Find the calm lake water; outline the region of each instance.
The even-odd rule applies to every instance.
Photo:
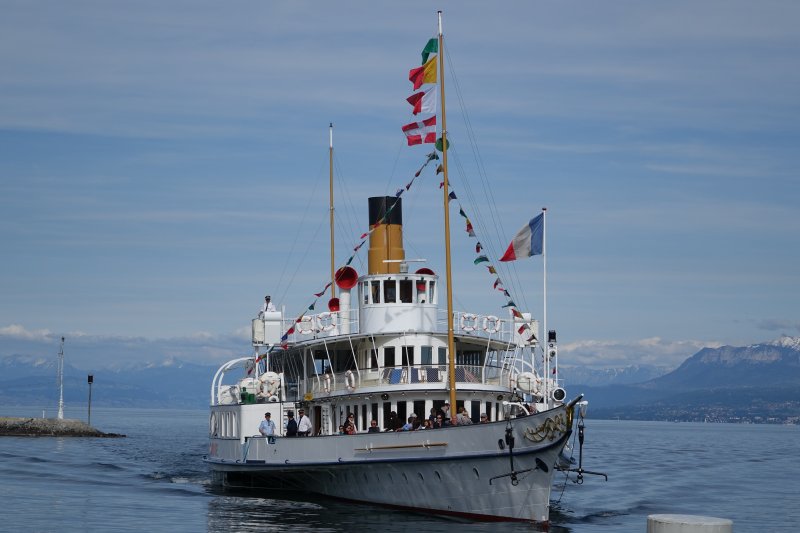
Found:
[[[325,499],[295,501],[267,495],[225,493],[210,486],[210,475],[201,458],[207,450],[207,413],[203,411],[92,409],[92,424],[103,431],[127,434],[125,439],[51,438],[0,438],[0,531],[197,531],[254,532],[295,530],[320,532],[373,530],[394,531],[534,531],[529,525],[467,523],[370,506],[346,504]],[[731,518],[736,532],[800,532],[800,426],[781,426],[609,421],[587,419],[584,469],[607,472],[609,481],[589,475],[580,487],[558,474],[553,491],[552,532],[645,532],[647,514],[682,513]],[[42,408],[0,407],[0,416],[41,416]],[[66,410],[65,417],[85,419],[85,410]]]

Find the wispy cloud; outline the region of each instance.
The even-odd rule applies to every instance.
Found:
[[[672,367],[677,367],[686,359],[704,347],[716,348],[724,344],[717,341],[683,340],[668,340],[657,337],[627,341],[599,340],[583,340],[559,345],[559,357],[563,356],[562,361],[569,361],[570,366],[580,364],[596,368],[601,368],[642,364]]]

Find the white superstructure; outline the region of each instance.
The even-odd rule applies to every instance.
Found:
[[[397,197],[370,198],[370,223],[389,215],[385,227],[370,238],[369,273],[360,276],[349,266],[337,271],[338,298],[331,300],[328,311],[288,319],[277,311],[253,320],[253,355],[228,362],[215,374],[210,393],[210,449],[206,459],[217,481],[227,486],[254,487],[312,492],[347,499],[476,518],[548,522],[550,488],[558,457],[572,431],[575,400],[567,403],[563,389],[535,367],[536,342],[527,331],[539,338],[538,323],[527,314],[517,317],[464,312],[454,313],[456,405],[443,417],[454,421],[448,428],[393,431],[414,414],[421,421],[433,410],[441,413],[450,396],[446,311],[439,309],[439,276],[428,267],[409,272],[403,256],[401,202]],[[313,424],[312,437],[287,437],[285,427],[289,413],[303,408]],[[277,436],[261,437],[257,428],[268,411],[277,425]],[[337,434],[351,413],[358,432],[354,435]],[[455,421],[455,411],[464,407],[470,423]],[[367,432],[374,419],[380,432]]]

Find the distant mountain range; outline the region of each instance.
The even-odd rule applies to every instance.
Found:
[[[570,387],[571,391],[587,393],[593,416],[601,418],[765,422],[786,422],[797,423],[800,419],[800,338],[783,336],[774,341],[740,347],[725,346],[718,348],[704,348],[689,358],[674,371],[640,383],[623,383],[602,386],[580,385]]]
[[[127,407],[201,408],[209,405],[211,380],[218,367],[194,364],[172,359],[157,365],[150,364],[132,365],[126,368],[104,369],[93,373],[92,402],[96,406]],[[44,402],[50,402],[57,406],[58,390],[56,381],[57,371],[57,361],[53,358],[47,360],[24,356],[0,357],[0,405],[38,405]],[[64,400],[66,404],[85,404],[88,400],[87,373],[65,363],[64,372]]]
[[[646,365],[601,370],[562,366],[559,370],[570,394],[584,393],[590,402],[590,415],[595,418],[772,422],[800,422],[800,338],[783,336],[774,341],[740,347],[704,348],[684,361],[678,368],[670,372],[666,368]],[[171,359],[158,364],[145,364],[94,371],[93,406],[141,407],[202,408],[209,406],[211,380],[218,367]],[[46,402],[57,406],[56,360],[21,356],[0,357],[0,405],[39,405]],[[64,392],[67,405],[86,404],[88,395],[87,372],[65,364]]]

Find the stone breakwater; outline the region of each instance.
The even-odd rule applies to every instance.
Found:
[[[30,418],[16,418],[0,417],[0,436],[17,436],[40,437],[52,436],[63,437],[104,437],[108,438],[125,437],[125,435],[112,433],[105,433],[96,429],[81,421],[72,419]]]

